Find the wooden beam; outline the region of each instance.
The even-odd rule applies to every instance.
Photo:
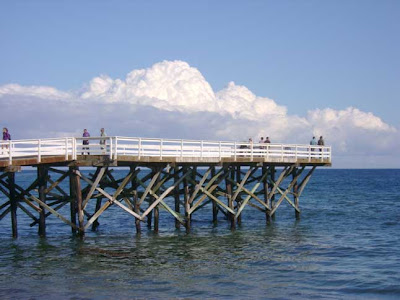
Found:
[[[91,186],[89,191],[84,200],[82,205],[83,207],[83,209],[85,209],[89,201],[101,180],[107,168],[105,167],[98,167],[97,170],[97,175],[95,180]]]
[[[30,195],[29,198],[33,200],[39,204],[41,206],[42,206],[48,210],[53,214],[64,222],[72,227],[75,225],[72,223],[55,210],[49,206],[44,202],[42,201],[38,198],[32,195]],[[40,223],[40,220],[39,221]]]
[[[176,214],[180,214],[180,198],[179,189],[179,185],[178,183],[175,187],[174,192],[175,211]],[[175,185],[176,183],[179,179],[179,169],[176,165],[174,168],[174,181]],[[175,228],[177,229],[181,228],[180,227],[181,222],[175,216]]]
[[[280,198],[277,202],[273,209],[270,211],[270,215],[272,215],[274,214],[276,210],[284,199],[285,199],[285,195],[290,191],[299,177],[301,173],[302,172],[298,172],[293,179],[289,186],[284,192]]]
[[[45,193],[47,182],[48,173],[48,169],[46,166],[40,165],[37,168],[38,187],[39,197],[38,202],[42,210],[39,215],[39,236],[44,237],[46,234],[45,208],[48,207],[45,203],[46,201],[46,193]]]

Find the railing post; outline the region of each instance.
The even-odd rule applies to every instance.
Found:
[[[163,156],[163,148],[162,150],[163,146],[163,139],[160,139],[160,160],[162,160]]]
[[[118,157],[118,147],[117,149],[118,145],[118,137],[115,137],[115,148],[114,155],[114,159],[117,159]]]
[[[183,156],[183,138],[181,141],[181,159]]]
[[[237,143],[235,141],[234,144],[234,161],[238,160],[237,159],[237,152],[236,151],[237,147]]]
[[[283,163],[284,157],[284,147],[282,143],[281,146],[281,159]]]
[[[65,141],[65,160],[68,160],[68,139],[66,136]]]
[[[297,163],[298,151],[298,147],[296,144],[295,149],[295,159]]]
[[[308,146],[308,161],[311,162],[311,158],[313,157],[311,157],[312,153],[311,147],[313,146]]]
[[[202,161],[203,159],[203,140],[201,140],[201,148],[200,155]]]
[[[332,154],[331,149],[331,147],[329,147],[329,162],[331,163]]]
[[[12,162],[12,144],[11,140],[8,141],[9,157],[9,163],[11,166]]]
[[[38,143],[38,162],[41,162],[41,141],[39,138]]]
[[[266,148],[266,159],[268,162],[269,154],[269,143],[267,143]]]
[[[110,152],[109,156],[112,161],[113,155],[113,140],[111,136],[110,138]]]
[[[253,143],[250,143],[251,153],[251,161],[253,161]]]
[[[219,159],[221,160],[222,153],[220,152],[222,151],[221,146],[221,141],[219,141]]]
[[[324,151],[324,147],[322,146],[320,147],[321,157],[321,161],[323,161]]]
[[[138,158],[140,161],[141,155],[141,138],[139,138],[138,143]]]

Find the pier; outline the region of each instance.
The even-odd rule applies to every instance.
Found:
[[[317,166],[331,167],[331,147],[306,145],[187,140],[140,138],[114,136],[108,137],[75,138],[71,137],[61,138],[1,141],[0,161],[0,192],[4,195],[0,201],[0,221],[10,213],[12,237],[18,237],[18,213],[25,213],[31,220],[30,227],[37,226],[39,236],[46,236],[46,218],[54,216],[71,228],[71,232],[84,236],[86,230],[95,230],[99,225],[99,219],[111,205],[117,206],[135,218],[136,233],[140,234],[143,225],[157,233],[159,229],[159,210],[164,209],[174,217],[174,226],[190,232],[192,215],[210,208],[210,222],[218,223],[217,214],[223,214],[232,229],[241,224],[241,215],[244,209],[250,209],[255,213],[263,213],[267,224],[272,221],[278,208],[285,201],[293,208],[295,217],[300,218],[300,197]],[[16,181],[15,172],[24,172],[26,167],[35,168],[38,172],[31,184],[24,188]],[[117,180],[111,172],[116,168],[121,168],[126,174]],[[88,175],[81,173],[82,167],[90,167],[93,172]],[[83,145],[83,140],[88,140],[90,145]]]

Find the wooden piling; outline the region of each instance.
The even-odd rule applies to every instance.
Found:
[[[47,167],[43,165],[39,165],[37,168],[38,188],[39,196],[39,200],[44,203],[46,203],[46,194],[45,192],[47,185],[48,168]],[[38,232],[39,236],[44,237],[46,236],[46,214],[45,207],[41,205],[40,206],[41,210],[39,214],[39,227]]]
[[[159,206],[158,204],[154,207],[153,212],[154,210],[154,232],[157,233],[159,232]],[[156,186],[159,184],[160,178],[161,177],[158,177],[155,183],[155,187]],[[154,193],[158,196],[160,195],[160,188]],[[162,168],[157,168],[157,171],[160,172],[162,171]]]
[[[140,204],[138,196],[138,190],[137,192],[138,186],[138,184],[136,178],[137,175],[136,175],[132,177],[131,181],[133,197],[134,211],[136,214],[140,215]],[[135,220],[136,233],[140,235],[141,233],[141,226],[140,219],[136,217]],[[135,173],[135,166],[131,166],[130,168],[130,172]]]
[[[241,168],[239,164],[237,167],[236,165],[236,182],[238,182],[238,184],[241,180]],[[238,209],[240,207],[242,203],[242,199],[241,195],[238,195],[237,200],[237,205]],[[240,227],[242,222],[242,217],[240,213],[237,218],[237,223]]]
[[[276,169],[275,166],[272,166],[270,167],[271,171],[271,182],[276,183],[275,180]],[[272,196],[269,198],[271,199],[270,203],[271,211],[274,207],[275,203],[275,191]],[[275,213],[271,215],[271,219],[274,220],[276,219],[276,213]]]
[[[15,190],[15,173],[13,172],[9,172],[8,175],[9,192],[11,212],[11,216],[12,234],[13,238],[17,238],[18,236],[17,223],[17,202]]]
[[[178,183],[175,188],[174,191],[175,210],[179,215],[180,212],[180,192],[179,194],[180,188],[180,184]],[[175,166],[174,169],[174,183],[178,182],[179,178],[179,167]],[[179,220],[175,218],[175,228],[178,229],[180,228],[180,224]]]
[[[217,203],[213,200],[212,199],[212,203],[213,219],[213,224],[216,225],[217,225],[218,221],[218,210]],[[214,178],[216,174],[215,170],[215,166],[212,166],[211,173],[211,177]]]
[[[268,175],[269,169],[268,167],[264,167],[263,166],[262,171],[263,176],[266,175],[263,182],[264,186],[264,197],[265,203],[267,206],[267,207],[271,208],[271,202],[268,196],[269,196],[269,192]],[[267,209],[266,210],[266,223],[269,224],[270,224],[271,220],[271,218]]]
[[[74,184],[73,184],[75,199],[76,197],[76,205],[78,217],[78,221],[79,227],[78,225],[78,230],[79,236],[83,238],[85,234],[84,219],[83,204],[82,191],[81,186],[80,177],[78,173],[79,172],[79,168],[77,167],[73,170],[72,175]]]
[[[71,230],[73,234],[76,234],[76,230],[77,218],[76,219],[77,213],[76,190],[74,175],[75,167],[69,167],[69,173],[70,193],[70,209],[71,223],[75,225],[75,227],[71,225]]]
[[[228,203],[228,207],[232,209],[233,211],[234,207],[232,199],[233,194],[232,191],[232,187],[231,180],[230,182],[227,178],[230,177],[232,178],[233,173],[234,175],[232,167],[230,167],[226,170],[231,174],[228,174],[228,175],[225,181],[226,187],[226,191]],[[228,212],[228,220],[230,221],[231,225],[231,229],[234,229],[235,227],[235,217],[232,213]]]
[[[98,197],[96,201],[95,213],[100,210],[102,202],[102,197]],[[93,222],[91,230],[94,231],[96,231],[98,227],[101,224],[98,222],[98,218]]]
[[[150,229],[151,229],[152,224],[153,210],[152,210],[148,213],[147,218],[147,228]],[[153,197],[151,196],[148,197],[149,201],[149,208],[153,202]],[[152,175],[154,176],[156,173],[153,168],[152,170]]]
[[[190,233],[191,227],[191,222],[190,205],[190,201],[189,203],[190,198],[190,194],[187,176],[183,181],[184,190],[184,194],[185,214],[185,224],[186,232],[189,233]],[[187,167],[184,167],[184,175],[187,171]],[[191,176],[192,176],[192,174],[188,175]]]
[[[297,209],[297,211],[295,208],[295,217],[298,221],[300,218],[299,205],[298,188],[298,183],[297,179],[295,180],[298,170],[296,167],[293,171],[292,176],[295,181],[294,185],[293,186],[293,190],[294,204]]]

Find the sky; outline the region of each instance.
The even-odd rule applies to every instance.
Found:
[[[0,103],[3,112],[0,124],[9,127],[13,139],[79,135],[87,127],[93,136],[104,125],[109,135],[230,140],[245,140],[249,137],[270,136],[273,142],[308,143],[312,135],[324,135],[327,144],[333,147],[334,167],[375,168],[400,168],[399,130],[400,92],[400,1],[339,0],[335,1],[62,1],[14,1],[1,0],[0,6]]]

